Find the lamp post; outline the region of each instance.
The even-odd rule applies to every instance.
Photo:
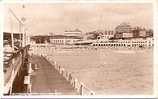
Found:
[[[22,24],[22,47],[26,46],[26,27],[25,26],[26,18],[24,16],[21,18]],[[24,10],[25,10],[25,5],[23,3],[22,8]],[[23,11],[24,12],[25,14],[25,11]]]
[[[26,46],[25,45],[25,24],[24,24],[26,20],[25,17],[23,17],[21,18],[22,24],[22,47]]]

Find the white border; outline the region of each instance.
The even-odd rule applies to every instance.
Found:
[[[3,82],[4,80],[3,76],[4,78],[3,73],[3,15],[4,9],[3,11],[3,6],[0,2],[0,13],[1,11],[0,16],[0,96],[2,96],[4,85],[3,87],[4,84]]]
[[[4,3],[152,3],[156,0],[33,0],[35,1],[31,0],[14,0],[8,1],[10,0],[6,1],[5,0],[1,2]]]
[[[30,0],[12,0],[4,1],[5,0],[1,1],[1,5],[5,4],[18,3],[152,3],[153,5],[154,16],[153,20],[154,28],[154,64],[153,68],[154,74],[154,84],[153,95],[110,95],[104,96],[106,95],[90,96],[65,96],[67,95],[57,96],[44,95],[36,96],[29,96],[31,98],[63,98],[153,98],[158,97],[158,61],[156,60],[158,56],[157,57],[158,51],[158,45],[157,47],[158,41],[158,23],[158,5],[156,1],[157,0],[34,0],[36,1]],[[3,96],[3,98],[28,98],[28,96],[27,97],[23,96]],[[1,42],[3,42],[2,37],[3,39],[3,27],[0,27],[0,29],[1,35],[0,33]],[[2,65],[3,65],[2,56],[0,58],[0,65]],[[0,80],[0,88],[4,87],[3,86],[2,82]],[[3,43],[0,43],[1,45],[0,49],[4,50],[3,49]],[[3,75],[3,72],[0,72],[0,76]],[[1,68],[0,69],[3,70],[3,66],[1,66]],[[1,23],[3,20],[3,18],[1,18]],[[3,11],[1,8],[0,12]],[[1,50],[1,55],[3,54]],[[4,78],[2,77],[1,77],[2,79]],[[0,91],[1,93],[1,89]]]
[[[154,11],[153,9],[154,13],[154,21],[153,19],[154,23],[153,21],[154,25],[154,61],[153,59],[154,63],[153,61],[154,65],[154,71],[153,69],[154,75],[153,74],[154,78],[154,94],[157,98],[158,96],[158,59],[157,61],[158,57],[158,0],[155,0],[154,5]]]

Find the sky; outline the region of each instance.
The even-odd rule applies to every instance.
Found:
[[[127,22],[133,26],[141,26],[147,28],[152,28],[153,26],[153,11],[152,4],[150,3],[52,3],[46,4],[48,3],[42,4],[38,3],[34,4],[25,4],[25,8],[22,8],[22,4],[9,4],[5,6],[6,9],[11,8],[14,12],[18,18],[26,17],[25,26],[27,27],[27,31],[32,35],[43,34],[50,34],[48,33],[60,34],[64,33],[65,30],[72,30],[77,28],[84,32],[83,33],[92,31],[97,30],[112,30],[118,25],[123,22]],[[4,22],[7,22],[7,16],[4,20]],[[9,13],[5,13],[6,16]]]

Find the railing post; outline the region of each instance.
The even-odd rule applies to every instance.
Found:
[[[13,94],[12,93],[12,84],[9,91],[9,95]]]
[[[73,85],[76,90],[77,83],[77,79],[74,80],[74,85]]]
[[[56,68],[56,61],[54,61],[54,65]]]
[[[94,95],[96,94],[92,91],[91,90],[90,95]]]
[[[59,74],[60,72],[61,67],[59,66],[58,65],[59,70]]]
[[[39,69],[38,68],[36,63],[35,66],[35,70]]]
[[[61,74],[64,78],[64,70],[65,72],[64,68],[62,68],[61,73]]]
[[[68,82],[69,79],[69,75],[67,71],[66,73],[66,79]]]
[[[79,95],[83,95],[83,83],[81,83],[80,89],[79,93],[81,94]]]
[[[69,77],[68,80],[71,84],[72,77],[71,73],[69,73]]]

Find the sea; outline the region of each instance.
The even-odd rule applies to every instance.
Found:
[[[113,48],[107,49],[109,48],[101,49],[79,49],[75,48],[77,49],[57,49],[50,54],[50,57],[59,64],[67,71],[69,72],[76,78],[80,81],[84,83],[88,88],[95,92],[96,95],[146,95],[150,94],[149,95],[153,93],[153,49],[117,49]]]

